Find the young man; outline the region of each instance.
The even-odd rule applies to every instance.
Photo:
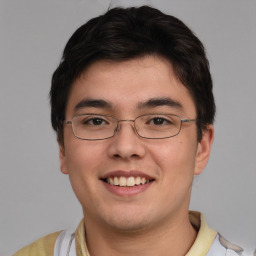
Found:
[[[215,231],[207,227],[202,214],[188,211],[193,177],[201,173],[206,165],[209,157],[214,134],[213,124],[215,111],[215,106],[212,90],[212,82],[208,64],[203,45],[195,35],[179,20],[147,6],[138,8],[112,9],[105,14],[89,21],[75,32],[66,45],[61,63],[53,75],[51,92],[52,124],[57,134],[60,151],[61,171],[69,176],[74,191],[83,208],[84,218],[75,232],[64,231],[51,234],[17,252],[15,256],[27,255],[128,256],[172,255],[179,256],[241,255],[243,249],[228,242]]]

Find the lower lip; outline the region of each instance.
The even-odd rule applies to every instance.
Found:
[[[153,181],[145,184],[143,185],[137,185],[129,187],[130,186],[118,186],[112,185],[103,181],[102,181],[105,186],[110,192],[115,194],[119,196],[133,196],[143,192],[149,188],[152,185]]]

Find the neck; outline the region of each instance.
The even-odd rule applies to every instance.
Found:
[[[143,230],[132,231],[126,232],[105,228],[95,225],[90,225],[90,221],[86,223],[86,233],[87,245],[91,256],[111,255],[112,256],[147,256],[160,255],[165,256],[170,255],[183,256],[188,252],[195,240],[196,236],[196,232],[190,223],[188,213],[184,216],[179,216],[175,221],[160,223],[153,227],[148,227]]]

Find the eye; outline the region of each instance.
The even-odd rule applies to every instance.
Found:
[[[88,123],[90,123],[94,125],[99,125],[103,124],[104,120],[99,118],[94,118],[88,121]]]
[[[166,120],[163,118],[155,117],[157,118],[155,118],[152,120],[153,124],[158,125],[162,125]]]
[[[107,120],[104,119],[100,117],[89,117],[82,120],[82,122],[83,125],[90,125],[95,126],[106,125],[108,124]]]
[[[161,117],[154,117],[150,119],[149,119],[147,123],[147,124],[152,125],[158,125],[156,126],[160,125],[158,126],[163,125],[169,125],[173,124],[170,119],[169,121],[167,118]]]

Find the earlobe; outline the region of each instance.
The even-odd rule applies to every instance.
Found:
[[[62,173],[64,174],[68,174],[67,166],[66,163],[66,159],[64,146],[59,144],[59,152],[60,168]]]
[[[203,135],[201,140],[198,144],[198,148],[197,149],[195,166],[194,175],[198,175],[202,172],[206,165],[209,159],[211,148],[213,142],[214,134],[214,129],[213,125],[208,125],[206,129],[203,131]]]

